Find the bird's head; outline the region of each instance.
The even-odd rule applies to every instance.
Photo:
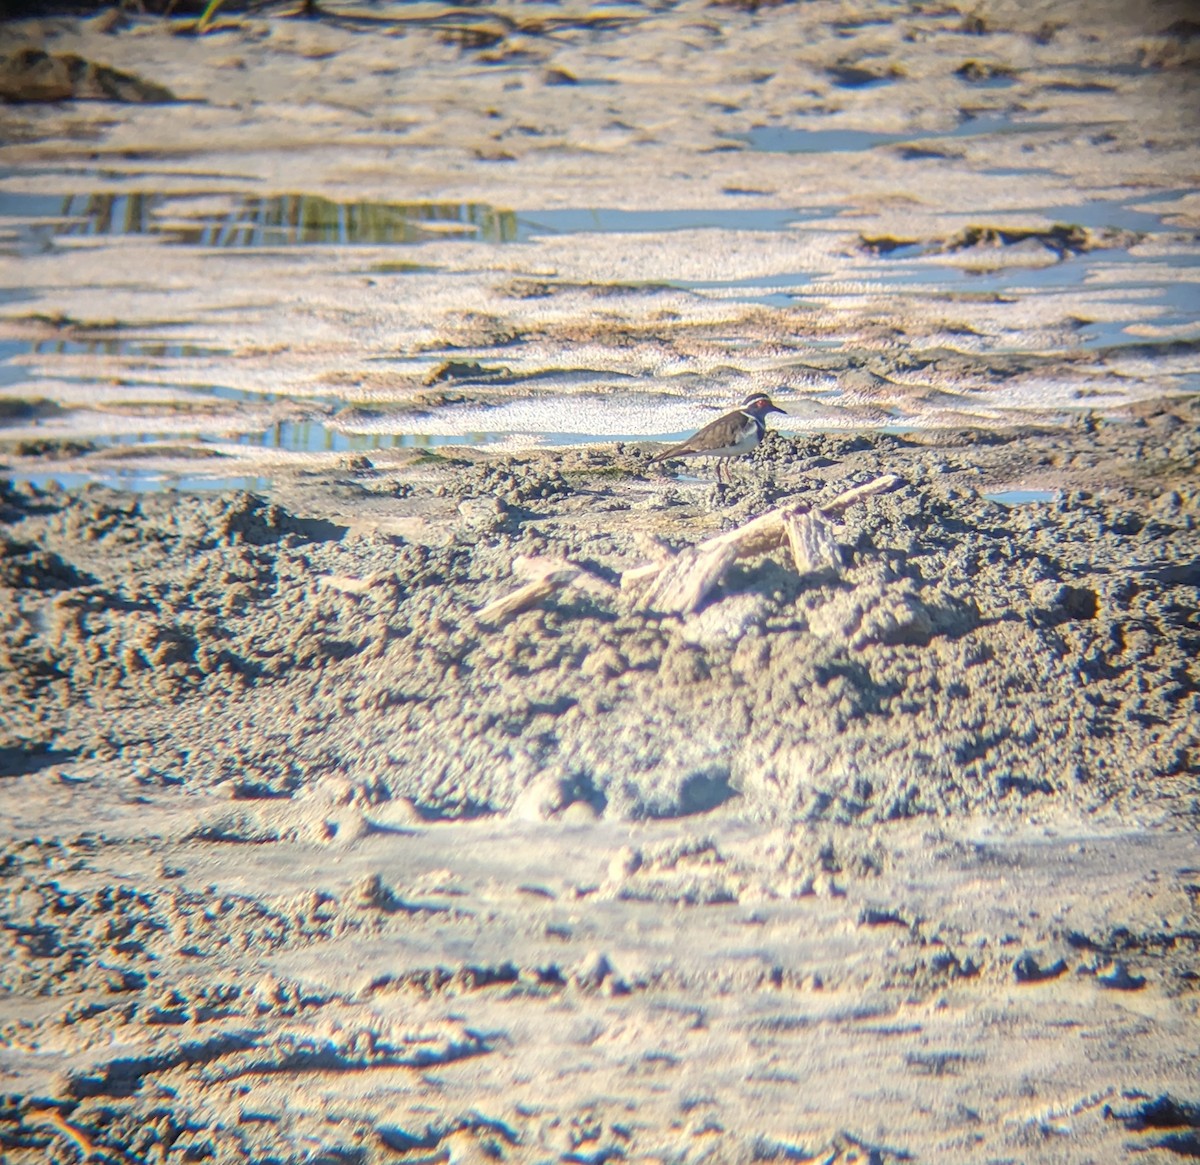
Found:
[[[772,412],[782,414],[786,411],[773,404],[769,397],[763,392],[749,394],[742,402],[741,410],[761,419]]]

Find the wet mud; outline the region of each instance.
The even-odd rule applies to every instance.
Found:
[[[0,452],[13,475],[147,488],[182,481],[272,478],[277,467],[333,467],[339,455],[458,445],[599,445],[623,438],[677,438],[754,389],[782,397],[785,431],[1059,424],[1082,408],[1113,412],[1137,400],[1198,391],[1195,43],[1185,4],[1143,12],[1112,5],[993,5],[987,14],[859,8],[835,15],[810,5],[623,7],[619,11],[381,6],[298,19],[231,10],[204,36],[186,21],[103,15],[13,23],[14,54],[75,55],[170,86],[176,106],[20,104],[5,111],[9,142],[0,148],[0,223],[6,262],[0,317],[0,409],[27,410],[8,419]],[[90,454],[46,468],[19,454],[23,441],[90,441]]]
[[[1200,711],[1200,391],[1197,27],[1188,6],[995,2],[973,7],[738,3],[317,6],[308,16],[254,9],[39,14],[7,24],[0,201],[0,1151],[5,1162],[355,1162],[1138,1161],[1196,1156]],[[650,465],[651,458],[754,390],[786,410],[725,485],[704,462]],[[697,602],[669,603],[658,581],[697,561],[694,549],[775,511],[808,520],[807,558],[786,537],[726,564]]]
[[[69,1159],[72,1128],[107,1151],[145,1159],[355,1159],[579,1159],[581,1153],[743,1160],[801,1152],[897,1159],[965,1135],[962,1160],[1025,1152],[1034,1130],[1069,1120],[1028,1075],[1009,1079],[979,1022],[1001,998],[1018,1031],[1046,1031],[1046,1007],[1102,1029],[1139,1067],[1074,1074],[1070,1142],[1083,1152],[1118,1151],[1125,1127],[1106,1116],[1128,1092],[1177,1089],[1175,1024],[1194,1011],[1198,928],[1190,869],[1200,691],[1195,404],[1178,403],[1112,422],[1014,434],[772,436],[728,486],[679,480],[647,465],[651,444],[598,452],[424,459],[398,472],[355,458],[337,484],[299,478],[272,503],[247,492],[200,495],[4,487],[3,589],[6,802],[12,814],[4,864],[8,1070],[30,1084],[0,1116],[12,1160]],[[735,566],[702,609],[683,618],[645,611],[621,573],[785,502],[820,503],[884,472],[897,487],[846,511],[829,565],[798,576],[776,550]],[[858,1055],[882,1056],[899,1082],[868,1101],[892,1140],[843,1129],[844,1094],[796,1105],[797,1063],[837,1064]],[[570,559],[597,585],[564,589],[498,628],[474,613],[515,586],[520,556]],[[1108,1000],[1150,991],[1162,1001],[1152,1037],[1122,1035]],[[950,1112],[954,1104],[1024,1111],[994,1131]],[[1151,876],[1129,832],[1136,823],[1157,830]],[[546,1082],[583,1072],[585,1084],[548,1098]],[[1146,902],[1121,901],[1130,877],[1149,880]],[[708,1062],[738,1050],[733,1076]],[[913,1117],[917,1094],[940,1115]]]
[[[265,796],[295,793],[300,773],[335,772],[375,797],[404,797],[431,818],[507,812],[534,778],[560,810],[578,800],[622,820],[685,815],[735,797],[753,815],[878,820],[999,808],[1032,791],[1087,809],[1128,797],[1165,796],[1192,767],[1196,497],[1191,479],[1199,446],[1194,405],[1109,424],[1082,423],[1068,434],[962,435],[963,444],[891,435],[768,440],[736,483],[683,486],[646,465],[648,447],[625,446],[610,459],[590,453],[471,460],[424,459],[419,469],[384,474],[362,458],[339,490],[353,524],[243,495],[130,497],[95,486],[78,495],[8,487],[4,566],[9,604],[10,751],[35,756],[48,749],[160,766],[171,747],[205,786],[222,784],[230,771]],[[790,577],[775,557],[735,568],[697,616],[660,619],[618,584],[639,559],[795,499],[819,506],[832,481],[849,484],[873,472],[898,473],[901,487],[846,514],[836,530],[836,562],[811,577]],[[513,561],[537,554],[585,563],[599,587],[570,589],[498,630],[477,624],[472,614],[512,585]],[[262,728],[215,732],[207,696],[236,693],[280,723],[276,749],[261,749]],[[1050,465],[1061,488],[1005,505],[1004,478]],[[1104,489],[1071,488],[1069,476],[1092,480],[1087,464],[1103,467]],[[176,704],[197,709],[194,738]],[[99,700],[104,714],[78,715],[80,704]]]

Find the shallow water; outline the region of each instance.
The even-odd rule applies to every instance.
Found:
[[[448,434],[413,432],[344,432],[316,419],[295,422],[285,421],[277,423],[261,433],[243,434],[237,438],[238,444],[296,452],[364,453],[395,449],[431,449],[443,446],[485,446],[503,440],[507,434],[479,432]]]
[[[1020,489],[1013,489],[1004,491],[985,493],[983,498],[1005,506],[1019,506],[1057,501],[1061,496],[1061,492],[1054,490]]]
[[[7,222],[22,247],[44,248],[59,240],[147,235],[168,243],[202,247],[246,249],[316,245],[413,245],[447,237],[494,244],[521,242],[547,235],[607,233],[653,233],[682,230],[782,230],[819,212],[755,208],[634,211],[603,207],[550,209],[522,212],[498,208],[482,202],[341,203],[307,193],[265,198],[240,194],[140,192],[124,193],[90,192],[64,196],[0,192],[0,227]]]
[[[0,193],[0,219],[13,220],[22,243],[42,248],[59,239],[155,235],[170,243],[207,247],[252,248],[322,244],[411,244],[434,238],[449,227],[462,236],[496,243],[517,239],[516,215],[481,203],[340,203],[318,196],[301,194],[270,197],[212,194],[188,195],[157,192],[105,193],[90,192],[64,196]],[[217,204],[205,212],[203,203]],[[199,200],[202,208],[187,208]]]
[[[4,479],[15,485],[26,484],[41,490],[57,488],[71,490],[94,484],[102,485],[114,489],[141,493],[165,491],[190,492],[214,490],[220,491],[237,490],[264,492],[271,488],[272,478],[262,476],[207,476],[200,474],[175,474],[142,470],[116,471],[105,470],[92,473],[79,472],[9,473],[3,475]]]
[[[1115,175],[1104,187],[1069,181],[1070,161],[1120,134],[1110,105],[1081,112],[991,94],[1017,88],[1013,74],[959,78],[962,95],[978,93],[947,130],[832,128],[819,112],[772,112],[743,132],[719,132],[692,167],[661,172],[663,187],[723,167],[721,181],[680,205],[593,193],[597,184],[567,180],[580,155],[569,151],[561,183],[505,185],[506,163],[448,198],[382,198],[306,190],[282,161],[251,189],[236,152],[180,158],[151,150],[96,162],[33,166],[0,167],[0,246],[35,274],[0,290],[1,441],[87,443],[90,461],[67,472],[107,474],[106,450],[133,444],[168,457],[180,443],[245,459],[254,449],[309,459],[449,446],[542,447],[680,438],[741,398],[749,387],[770,389],[790,414],[774,422],[785,431],[872,429],[901,433],[946,424],[1001,424],[1018,409],[1051,421],[1082,405],[1110,408],[1149,393],[1195,391],[1200,369],[1168,346],[1194,338],[1200,322],[1200,238],[1176,225],[1191,188],[1156,188]],[[990,232],[1060,223],[1090,231],[1084,249],[1054,249],[1062,239],[954,248],[965,217]],[[847,101],[908,85],[904,72],[837,64],[825,72]],[[922,349],[964,357],[957,370],[894,381],[878,368]],[[1010,355],[1038,358],[1025,380],[989,365]],[[587,101],[616,101],[626,82],[581,87]],[[120,467],[121,478],[152,489],[167,476]],[[581,99],[579,87],[564,84],[555,105]],[[1096,358],[1087,376],[1079,373],[1081,352]]]
[[[306,195],[270,198],[204,196],[198,206],[190,197],[164,194],[90,194],[64,197],[0,192],[0,213],[19,247],[55,248],[62,240],[147,235],[204,248],[235,248],[246,254],[283,247],[402,245],[413,249],[445,237],[494,245],[526,242],[547,236],[629,233],[660,236],[673,231],[797,231],[807,219],[830,216],[837,210],[784,210],[753,207],[682,211],[628,211],[600,208],[511,213],[480,202],[448,203],[345,204]],[[871,261],[870,271],[892,295],[922,298],[960,290],[1017,296],[1028,302],[1090,288],[1110,305],[1128,302],[1141,317],[1152,308],[1157,328],[1183,328],[1200,316],[1200,251],[1182,246],[1147,259],[1116,248],[1073,253],[1041,266],[1010,266],[981,271],[947,263],[926,245],[901,243]],[[653,423],[641,428],[606,424],[575,429],[548,421],[557,410],[543,406],[517,423],[455,424],[456,411],[441,411],[434,432],[398,417],[396,427],[351,433],[335,419],[288,418],[236,437],[237,444],[297,452],[351,453],[453,444],[486,445],[521,434],[533,444],[570,444],[676,436],[687,430]],[[238,360],[229,346],[188,340],[110,334],[92,339],[0,340],[0,385],[36,397],[40,378],[56,357],[108,357],[132,365],[139,386],[180,384],[176,376],[157,380],[154,369]],[[775,273],[725,279],[675,279],[666,285],[706,299],[781,307],[837,303],[840,293],[821,269],[785,269]],[[1139,231],[1146,239],[1167,233],[1160,216],[1146,205],[1163,204],[1164,214],[1185,191],[1172,190],[1025,209],[1024,213],[1099,230]],[[1122,318],[1082,322],[1075,343],[1098,350],[1141,341]],[[288,392],[268,392],[187,380],[183,387],[218,400],[256,404],[295,401]],[[978,118],[965,121],[955,132],[1016,132],[1027,127]],[[113,443],[212,438],[200,434],[148,433],[109,439]],[[374,260],[368,270],[401,273],[433,270],[435,266]],[[349,402],[334,394],[305,395],[302,404],[339,410]],[[86,383],[87,368],[63,366],[56,379]],[[823,149],[851,148],[852,137],[808,143]],[[1114,279],[1110,273],[1125,266],[1131,277]],[[816,340],[815,346],[837,348],[836,341]],[[829,392],[807,398],[830,400]]]
[[[810,126],[757,126],[738,138],[757,151],[785,153],[844,153],[870,150],[876,147],[990,135],[1006,135],[1050,132],[1080,128],[1077,124],[1067,123],[1026,121],[999,114],[965,116],[959,124],[950,129],[938,131],[879,132],[850,129],[827,129]],[[998,87],[1007,87],[1010,81],[1004,77]]]

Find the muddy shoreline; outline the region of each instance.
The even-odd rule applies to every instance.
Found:
[[[870,789],[852,815],[878,819],[995,808],[1013,786],[1053,793],[1091,810],[1114,798],[1158,796],[1191,771],[1191,621],[1197,427],[1192,403],[1144,407],[1137,419],[1020,435],[771,437],[731,485],[683,484],[645,464],[652,446],[619,446],[616,452],[473,459],[432,457],[391,472],[356,458],[338,484],[299,480],[276,495],[130,496],[91,486],[80,494],[19,486],[6,492],[6,576],[12,588],[12,744],[36,758],[43,749],[96,755],[96,731],[118,736],[107,754],[148,763],[170,745],[196,771],[201,739],[187,740],[185,708],[196,708],[199,735],[213,736],[211,697],[224,690],[278,708],[277,684],[297,684],[281,750],[264,750],[251,729],[232,764],[240,783],[267,796],[293,794],[317,768],[441,818],[507,811],[530,782],[560,783],[597,812],[628,818],[686,815],[689,781],[721,800],[736,793],[759,814],[805,815],[805,804],[855,800],[845,783]],[[621,572],[793,500],[811,505],[881,473],[897,473],[900,487],[845,514],[831,567],[811,578],[789,577],[778,555],[733,570],[699,616],[665,620],[620,587]],[[497,630],[475,624],[473,612],[517,585],[513,562],[538,555],[585,564],[599,586],[568,591]],[[219,785],[232,760],[222,757],[201,783]],[[104,716],[76,714],[83,699],[103,700]],[[1115,690],[1093,698],[1087,684],[1102,681]],[[221,730],[219,753],[238,739]]]
[[[30,103],[6,107],[7,144],[0,146],[0,221],[7,293],[0,307],[0,401],[7,472],[45,480],[47,469],[22,450],[75,441],[78,455],[49,467],[63,481],[101,480],[135,489],[181,480],[272,479],[278,470],[334,469],[340,456],[459,446],[512,450],[679,436],[754,389],[782,396],[787,433],[1060,424],[1083,409],[1114,416],[1135,402],[1198,391],[1195,43],[1185,4],[1132,15],[1124,4],[993,5],[984,13],[724,6],[626,7],[601,15],[528,5],[472,11],[400,4],[306,20],[242,12],[202,37],[157,18],[52,19],[11,23],[13,44],[98,62],[172,88],[180,103]]]
[[[1052,1159],[1118,1157],[1181,1134],[1131,1132],[1160,1093],[1185,1101],[1195,1006],[1194,838],[1197,677],[1196,405],[1174,401],[1121,421],[1013,434],[771,438],[728,487],[683,484],[644,465],[652,445],[598,453],[433,459],[385,472],[358,458],[339,481],[297,479],[281,497],[4,489],[6,750],[5,911],[12,936],[4,1066],[21,1089],[1,1115],[14,1161],[70,1152],[50,1113],[114,1151],[174,1158],[580,1159],[580,1154],[744,1160],[783,1155],[1025,1157],[1050,1134],[1070,1148]],[[886,471],[899,487],[847,511],[830,568],[798,578],[777,551],[735,568],[704,610],[685,618],[647,613],[617,585],[622,571],[791,500],[816,504]],[[606,586],[563,592],[498,628],[478,624],[473,612],[512,588],[519,556],[570,557]],[[796,1100],[807,1072],[848,1084]],[[1079,1032],[1111,1049],[1103,1064],[1075,1053]],[[853,1087],[865,1061],[895,1084]],[[1014,1041],[1036,1040],[1036,1059],[1016,1057]]]
[[[1196,1155],[1200,701],[1200,366],[1197,27],[1186,3],[830,4],[387,4],[330,3],[310,21],[277,10],[221,11],[212,27],[118,9],[5,23],[0,191],[0,1151],[5,1162],[612,1162],[1136,1162]],[[756,390],[786,410],[725,486],[703,464],[650,466],[652,455]],[[703,599],[672,607],[665,585],[700,545],[777,512],[783,537],[721,567]],[[541,586],[514,614],[495,603]]]

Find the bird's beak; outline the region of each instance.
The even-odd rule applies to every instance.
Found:
[[[777,413],[785,415],[787,411],[777,406],[772,405],[765,411],[768,413]]]

